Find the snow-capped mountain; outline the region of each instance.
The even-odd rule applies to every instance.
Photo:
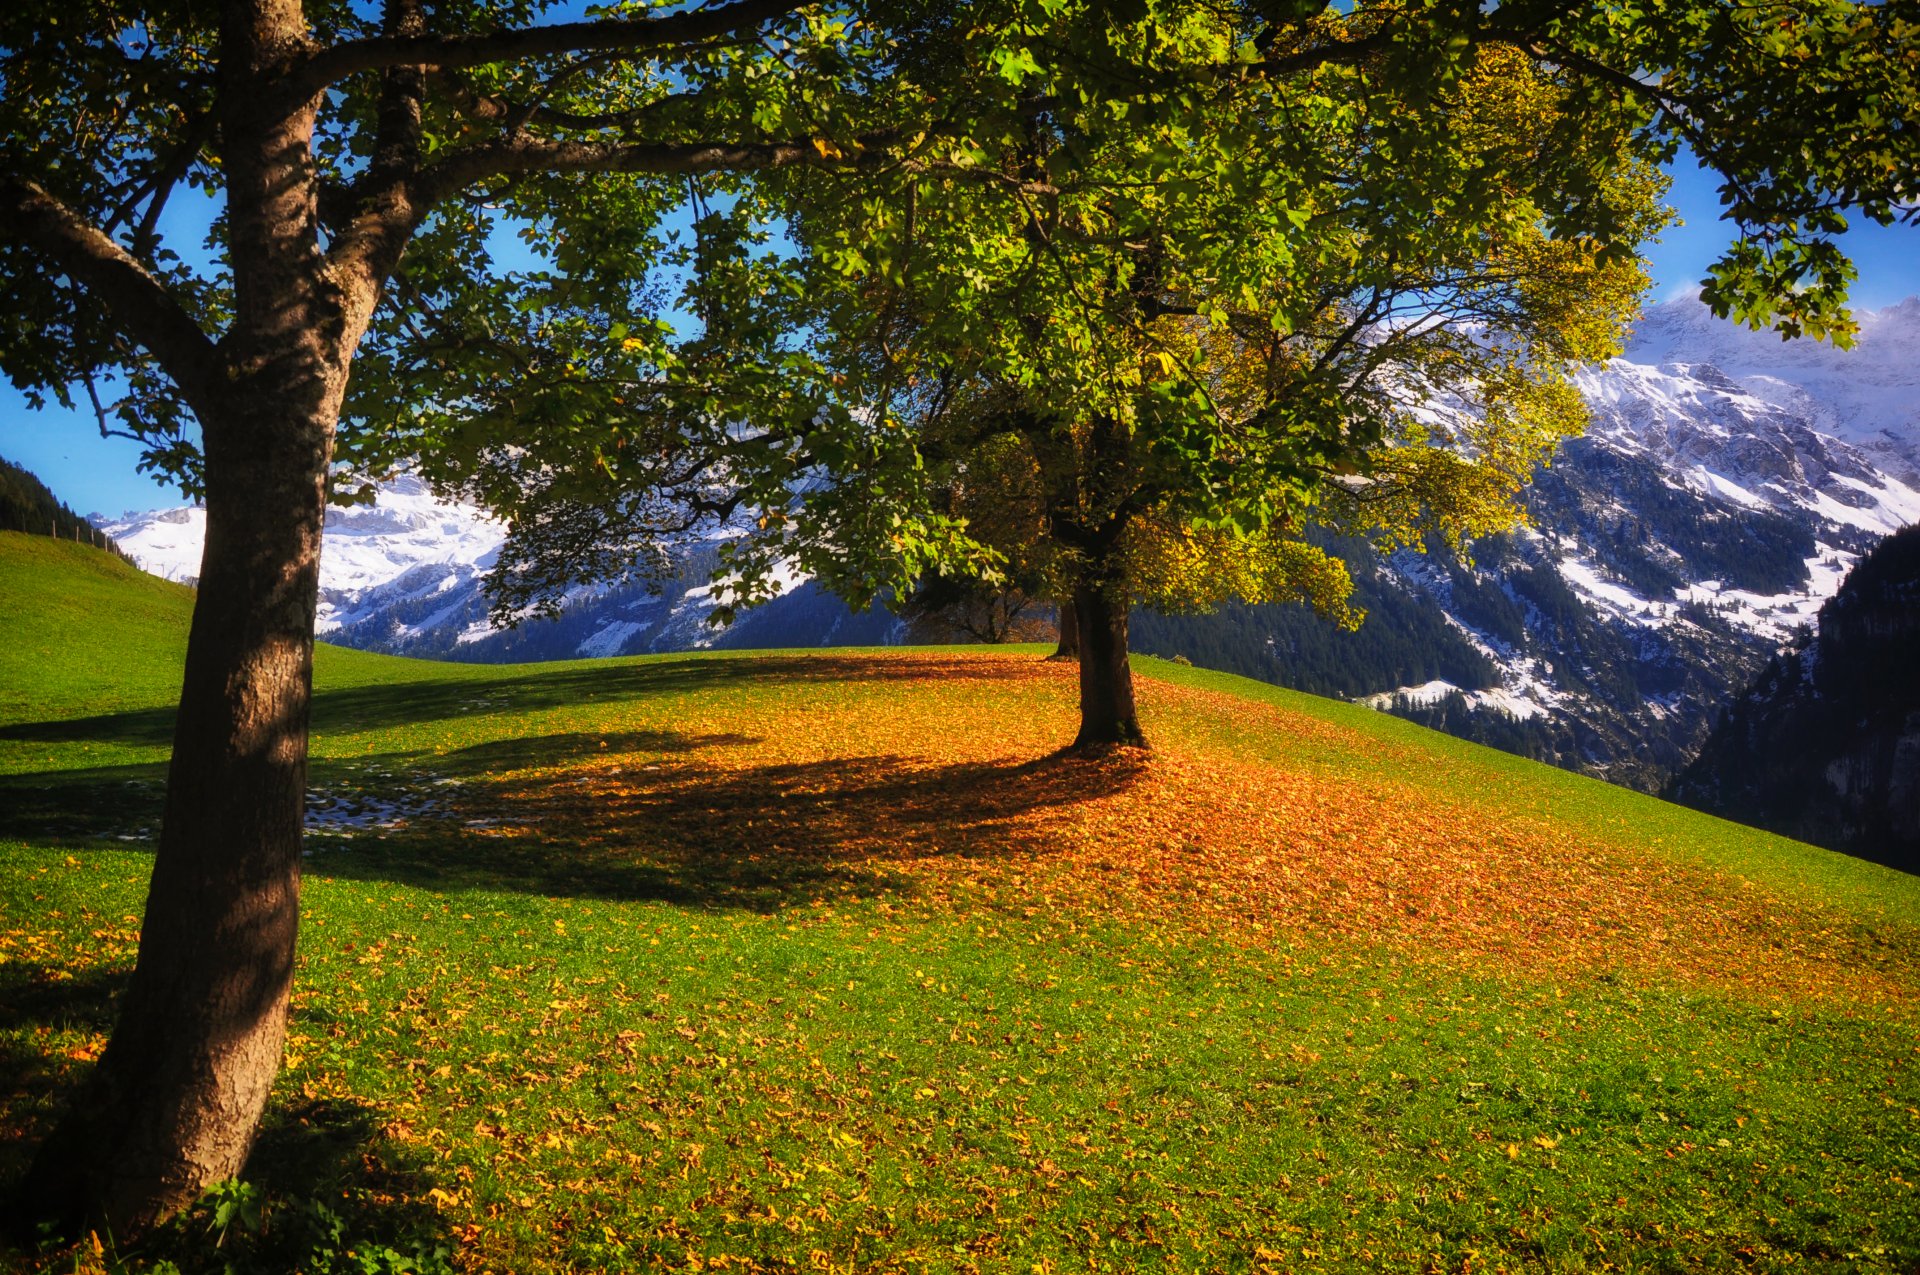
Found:
[[[1624,356],[1634,363],[1653,366],[1679,361],[1713,366],[1755,397],[1789,411],[1816,430],[1859,448],[1881,469],[1913,486],[1920,486],[1920,296],[1878,310],[1857,312],[1859,331],[1854,349],[1842,350],[1829,343],[1806,340],[1784,341],[1770,332],[1756,332],[1716,319],[1693,295],[1648,308]]]
[[[317,630],[331,642],[397,654],[487,662],[556,659],[706,648],[885,643],[900,640],[905,627],[883,611],[856,615],[803,578],[788,578],[781,596],[722,630],[706,623],[714,607],[706,581],[713,565],[712,548],[690,555],[681,578],[656,592],[640,587],[578,590],[561,618],[498,631],[489,622],[483,579],[505,539],[505,527],[474,506],[438,500],[420,479],[405,474],[379,485],[374,504],[329,508],[323,542]],[[111,536],[138,565],[152,574],[189,584],[197,580],[205,531],[205,509],[181,507],[109,518],[95,513],[88,520]]]
[[[505,528],[475,507],[439,501],[421,480],[404,474],[382,485],[375,505],[329,508],[324,536],[317,629],[324,633],[354,625],[401,602],[436,596],[449,603],[477,590],[480,576],[491,566],[505,537]],[[206,526],[204,508],[183,507],[111,517],[95,514],[88,520],[112,537],[146,572],[191,584],[198,578]]]
[[[1774,651],[1810,624],[1861,554],[1920,515],[1920,299],[1861,315],[1862,338],[1853,352],[1755,334],[1715,320],[1695,298],[1653,306],[1624,357],[1580,374],[1593,424],[1542,473],[1528,497],[1531,528],[1475,546],[1471,563],[1441,551],[1378,560],[1358,545],[1342,545],[1372,618],[1356,635],[1337,634],[1296,608],[1230,608],[1219,617],[1138,620],[1136,645],[1319,692],[1345,695],[1467,736],[1641,787],[1656,788],[1696,752],[1719,706],[1743,687]]]
[[[1693,496],[1709,526],[1725,511],[1778,515],[1814,535],[1813,552],[1803,558],[1804,578],[1796,583],[1790,566],[1771,582],[1790,586],[1765,593],[1743,586],[1745,578],[1692,578],[1646,598],[1610,579],[1598,556],[1571,545],[1561,556],[1561,569],[1577,592],[1629,619],[1657,620],[1677,602],[1714,604],[1740,627],[1777,642],[1810,621],[1862,551],[1897,529],[1920,520],[1920,489],[1878,467],[1875,455],[1812,427],[1804,414],[1759,395],[1712,364],[1671,362],[1655,367],[1620,359],[1578,377],[1594,416],[1583,447],[1607,451],[1621,461],[1642,460],[1658,468],[1675,496]],[[1686,552],[1678,546],[1649,543],[1645,555],[1685,575]],[[1920,422],[1902,434],[1884,433],[1881,453],[1920,449]],[[1766,378],[1770,392],[1784,384]]]
[[[688,552],[680,575],[655,589],[640,585],[575,589],[562,615],[496,631],[488,622],[488,604],[477,575],[443,566],[418,567],[359,596],[345,621],[326,635],[335,643],[397,654],[478,662],[517,662],[705,649],[749,649],[797,646],[889,644],[902,640],[905,625],[881,609],[855,614],[808,579],[789,576],[780,595],[722,628],[708,622],[715,607],[709,580],[718,542]]]
[[[1361,545],[1342,545],[1370,618],[1357,634],[1335,631],[1301,608],[1229,607],[1213,617],[1135,617],[1136,647],[1315,691],[1358,699],[1490,743],[1650,789],[1658,787],[1693,756],[1718,709],[1817,613],[1857,559],[1890,531],[1920,520],[1920,298],[1860,316],[1862,334],[1854,351],[1751,332],[1713,319],[1695,297],[1652,306],[1624,357],[1580,375],[1594,422],[1540,477],[1528,498],[1532,528],[1476,545],[1470,562],[1439,551],[1378,559]],[[855,615],[805,579],[724,630],[709,626],[708,561],[699,555],[659,594],[640,588],[581,590],[561,618],[494,631],[480,584],[505,532],[474,508],[438,503],[419,481],[403,477],[384,488],[373,506],[331,511],[323,550],[321,627],[331,641],[394,653],[482,661],[570,658],[685,649],[899,642],[905,627],[881,610]],[[197,575],[204,514],[178,509],[94,521],[149,570],[181,580]]]

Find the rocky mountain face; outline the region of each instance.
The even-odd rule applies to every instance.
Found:
[[[1306,690],[1358,699],[1473,739],[1654,791],[1697,753],[1719,709],[1809,623],[1857,559],[1895,529],[1920,519],[1920,299],[1866,314],[1854,352],[1748,332],[1714,320],[1695,299],[1653,306],[1624,358],[1581,376],[1595,421],[1541,476],[1529,498],[1532,528],[1474,546],[1471,562],[1439,551],[1380,559],[1361,545],[1342,545],[1370,618],[1357,634],[1337,631],[1299,607],[1229,607],[1210,617],[1135,617],[1136,647]],[[474,509],[438,504],[419,483],[402,477],[372,506],[331,512],[323,558],[322,630],[331,641],[395,653],[479,661],[535,660],[715,647],[775,647],[902,642],[907,628],[882,610],[855,615],[805,579],[726,629],[713,629],[703,556],[658,595],[641,588],[582,590],[560,618],[501,631],[489,627],[480,583],[504,532]],[[181,579],[197,574],[202,513],[181,509],[95,520],[151,571]]]
[[[1625,356],[1579,378],[1594,421],[1541,476],[1527,499],[1532,528],[1476,545],[1470,562],[1439,550],[1378,559],[1360,545],[1336,545],[1353,570],[1369,620],[1357,633],[1338,633],[1299,607],[1229,608],[1214,617],[1137,619],[1136,646],[1311,691],[1354,698],[1466,737],[1643,789],[1657,790],[1700,749],[1718,709],[1809,623],[1857,559],[1888,534],[1920,517],[1920,300],[1865,315],[1856,351],[1777,340],[1717,322],[1693,299],[1652,307]]]
[[[1721,714],[1700,755],[1674,780],[1668,795],[1689,805],[1912,871],[1920,871],[1920,527],[1910,527],[1887,539],[1865,557],[1821,611],[1812,641],[1771,658],[1756,681]]]

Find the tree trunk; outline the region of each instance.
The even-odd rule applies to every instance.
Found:
[[[1080,636],[1075,606],[1072,597],[1068,596],[1060,600],[1057,605],[1058,645],[1050,659],[1066,661],[1079,659],[1080,650]]]
[[[1138,722],[1128,652],[1128,607],[1125,591],[1116,584],[1105,588],[1083,583],[1075,588],[1073,603],[1079,637],[1081,725],[1072,750],[1082,753],[1102,753],[1117,747],[1147,748],[1148,744]]]
[[[174,738],[166,804],[135,969],[106,1049],[61,1123],[38,1152],[22,1190],[33,1221],[106,1226],[118,1237],[133,1236],[168,1217],[244,1166],[279,1066],[295,955],[313,640],[326,481],[349,362],[377,298],[379,274],[330,268],[320,251],[310,143],[317,98],[281,113],[267,110],[276,59],[305,41],[306,25],[295,0],[224,6],[220,89],[235,303],[218,377],[195,381],[205,463],[207,530]]]
[[[254,383],[228,420],[205,420],[207,533],[175,734],[163,825],[147,901],[136,968],[107,1048],[68,1114],[36,1155],[23,1189],[28,1212],[73,1234],[77,1226],[105,1224],[117,1235],[136,1234],[191,1203],[207,1186],[240,1173],[279,1066],[295,952],[313,638],[325,480],[338,397],[327,385],[295,382],[275,394]]]

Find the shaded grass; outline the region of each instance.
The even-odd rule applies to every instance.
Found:
[[[342,1200],[365,1257],[399,1235],[445,1242],[462,1268],[522,1271],[643,1268],[968,1270],[1163,1269],[1913,1269],[1920,1261],[1913,881],[1452,740],[1368,711],[1142,660],[1151,762],[1087,767],[1050,756],[1071,731],[1071,670],[978,652],[686,657],[475,670],[367,657],[319,666],[315,788],[380,794],[420,813],[390,830],[312,837],[294,1021],[268,1139],[250,1170],[289,1229],[316,1198]],[[148,858],[120,837],[151,820],[166,698],[156,683],[96,711],[50,692],[0,730],[0,860],[0,1181],[7,1179],[98,1047],[133,953]],[[203,1214],[144,1256],[211,1263]]]

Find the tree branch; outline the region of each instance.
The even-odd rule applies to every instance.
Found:
[[[473,120],[504,125],[508,134],[518,133],[528,124],[581,132],[612,130],[628,133],[650,118],[671,109],[700,99],[696,93],[675,93],[626,110],[591,114],[573,112],[549,106],[537,101],[525,102],[474,92],[449,75],[436,78],[436,87],[443,89],[459,111]]]
[[[792,0],[735,0],[725,5],[655,17],[563,23],[470,36],[383,36],[342,43],[318,51],[291,70],[287,84],[295,100],[301,100],[354,73],[400,65],[445,70],[569,53],[600,51],[630,51],[701,42],[755,27],[801,7]]]
[[[389,176],[417,171],[421,149],[423,106],[426,90],[426,75],[418,65],[396,64],[386,67],[379,95],[372,170]],[[419,0],[386,0],[384,27],[391,39],[415,38],[425,27]]]
[[[615,143],[546,140],[520,136],[477,145],[453,152],[421,172],[414,201],[423,210],[484,178],[533,172],[561,173],[582,172],[677,174],[774,169],[802,164],[834,164],[848,168],[862,164],[864,146],[850,155],[812,141],[679,143]],[[890,139],[890,135],[876,135],[866,140],[876,145]]]
[[[214,344],[162,283],[121,246],[38,185],[10,175],[0,174],[0,239],[18,244],[79,284],[110,311],[116,323],[152,354],[198,412],[213,398],[220,383],[220,359]]]

